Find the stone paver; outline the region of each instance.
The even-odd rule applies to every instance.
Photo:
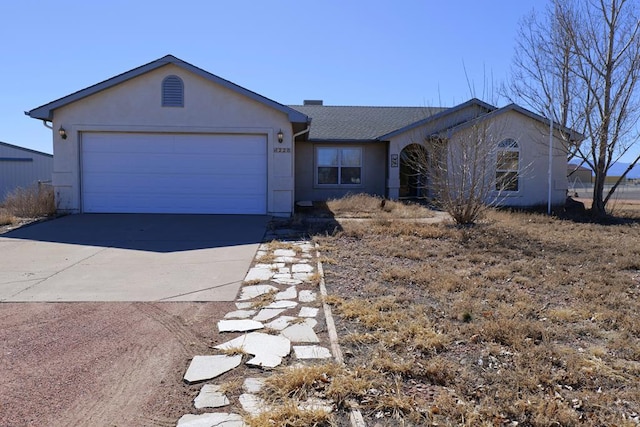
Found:
[[[286,310],[284,309],[270,309],[266,308],[259,311],[257,315],[253,318],[253,320],[261,322],[271,319],[279,315]]]
[[[271,279],[274,273],[270,268],[254,268],[256,267],[250,269],[245,279],[246,282],[250,282],[256,280],[267,280]]]
[[[315,345],[309,346],[293,346],[294,353],[297,359],[327,359],[332,357],[331,352],[327,348]]]
[[[230,404],[229,399],[220,391],[221,387],[217,385],[209,384],[205,384],[198,395],[194,400],[194,404],[195,408],[199,409],[204,408],[216,408],[226,406]]]
[[[294,264],[291,269],[292,274],[293,273],[310,273],[314,271],[314,267],[308,264]]]
[[[234,319],[232,320],[220,320],[218,323],[218,328],[219,332],[243,332],[261,329],[265,326],[260,322],[255,320],[247,319]]]
[[[291,275],[288,275],[288,277],[276,278],[274,278],[273,282],[283,285],[299,285],[303,283],[303,280],[296,278],[291,278]]]
[[[237,309],[240,310],[245,310],[250,309],[252,308],[254,304],[253,302],[248,302],[248,301],[246,302],[236,302],[235,304]]]
[[[316,292],[309,290],[303,290],[299,292],[298,298],[299,302],[304,303],[308,303],[315,302],[317,298],[317,296]]]
[[[302,307],[298,315],[299,317],[308,318],[312,318],[316,317],[319,311],[319,308],[307,307]]]
[[[316,319],[312,318],[305,318],[303,323],[307,325],[313,329],[318,323],[318,321]]]
[[[302,324],[294,324],[289,326],[280,332],[281,334],[292,342],[301,343],[316,343],[321,342],[312,328],[305,324],[301,323]]]
[[[259,364],[256,362],[262,362],[264,367],[275,367],[281,363],[281,359],[289,354],[291,350],[291,343],[289,339],[283,336],[277,335],[271,335],[257,332],[254,332],[241,336],[215,347],[217,349],[223,350],[234,349],[239,349],[256,357],[252,364]],[[277,361],[277,364],[272,364]]]
[[[297,290],[295,286],[290,286],[284,291],[279,292],[275,295],[276,300],[281,300],[296,299],[298,295],[298,294]]]
[[[296,317],[288,316],[282,316],[270,322],[265,324],[265,327],[277,330],[282,330],[289,326],[292,321],[296,320]]]
[[[315,285],[310,281],[317,275],[313,258],[316,254],[314,245],[308,242],[292,242],[294,249],[271,249],[269,244],[261,244],[254,259],[275,260],[270,263],[258,262],[248,270],[244,283],[261,283],[244,285],[236,302],[237,310],[227,313],[217,325],[220,332],[246,332],[213,348],[222,351],[234,349],[253,356],[247,360],[246,364],[268,369],[275,368],[283,363],[283,359],[290,355],[303,364],[308,360],[332,359],[331,350],[317,344],[320,340],[314,329],[318,323],[318,292],[308,288]],[[214,355],[210,356],[195,356],[185,374],[185,381],[191,383],[214,378],[240,365],[243,356]],[[178,426],[183,427],[209,426],[232,427],[245,425],[239,415],[230,413],[208,413],[199,415],[187,414],[180,419]],[[264,378],[245,378],[242,393],[237,401],[245,412],[255,415],[271,409],[258,395],[264,383]],[[220,392],[220,386],[213,384],[205,384],[194,401],[195,409],[229,406],[229,399]],[[296,405],[302,410],[334,411],[332,402],[312,398]],[[274,293],[274,301],[257,309],[255,300],[269,293]],[[286,236],[290,234],[275,230],[273,236]],[[254,332],[266,327],[273,333]]]
[[[227,313],[224,317],[226,319],[242,319],[251,317],[255,315],[256,311],[257,310],[248,310],[244,309],[242,310],[238,310]]]
[[[242,359],[241,355],[230,356],[222,355],[215,355],[207,356],[195,356],[192,360],[184,376],[184,380],[189,383],[192,383],[206,380],[214,378],[240,365]]]
[[[273,252],[276,257],[296,257],[297,254],[295,250],[287,249],[277,249]]]
[[[182,416],[178,421],[177,427],[242,427],[246,426],[241,416],[237,414],[227,413],[207,413],[199,415],[187,414]]]
[[[314,274],[315,273],[311,273],[299,272],[301,273],[296,273],[292,274],[293,278],[293,280],[299,280],[303,282],[311,280]]]
[[[297,302],[288,300],[283,300],[279,301],[276,301],[271,303],[264,308],[271,309],[284,309],[295,308],[298,304]]]
[[[242,287],[241,294],[238,300],[243,301],[253,299],[257,297],[274,291],[278,291],[277,287],[270,285],[251,285]]]

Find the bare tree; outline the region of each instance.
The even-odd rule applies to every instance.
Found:
[[[459,225],[468,225],[476,223],[490,207],[500,204],[504,191],[512,189],[513,185],[517,185],[518,177],[523,171],[522,165],[518,166],[518,158],[514,160],[507,155],[507,150],[501,157],[499,143],[502,138],[498,121],[476,119],[463,129],[458,129],[453,137],[447,137],[436,135],[417,135],[415,149],[408,151],[404,159],[419,175],[428,177],[422,184],[424,193],[432,197],[433,203],[451,215],[452,219]],[[506,171],[516,168],[519,173],[500,172],[501,167]]]
[[[628,172],[640,159],[640,154],[605,196],[603,187],[610,167],[638,143],[637,127],[640,110],[640,99],[637,90],[640,73],[640,25],[638,3],[634,0],[554,0],[541,16],[533,12],[521,22],[511,81],[504,92],[512,101],[523,103],[543,115],[550,115],[559,124],[584,134],[586,138],[581,144],[571,145],[568,138],[564,141],[571,156],[578,157],[595,172],[592,213],[597,216],[606,216],[606,205]]]

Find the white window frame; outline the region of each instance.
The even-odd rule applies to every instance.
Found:
[[[495,176],[494,191],[497,192],[509,194],[515,194],[521,191],[520,175],[521,176],[520,170],[521,160],[522,162],[520,145],[514,138],[504,138],[498,145],[496,153],[496,159],[495,166],[496,164]],[[500,168],[500,156],[502,152],[509,153],[515,153],[517,156],[517,164],[516,168]],[[515,180],[512,181],[515,183],[516,189],[509,189],[499,188],[498,185],[500,181],[498,178],[498,174],[515,174]]]
[[[316,146],[314,152],[314,186],[322,188],[354,188],[363,187],[364,166],[363,163],[363,148],[358,146]],[[360,180],[356,183],[341,183],[342,167],[343,168],[352,167],[360,167]],[[320,167],[337,167],[337,183],[320,183],[319,181],[320,177],[319,170]],[[338,156],[338,165],[334,166],[328,165],[319,165],[320,154],[318,153],[322,150],[337,150]],[[357,150],[359,153],[360,166],[354,166],[342,165],[342,150]]]

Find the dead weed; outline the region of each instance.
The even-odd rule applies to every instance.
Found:
[[[378,197],[365,194],[350,194],[346,196],[338,199],[331,199],[326,202],[327,206],[334,216],[338,217],[359,218],[428,218],[433,216],[432,211],[425,207],[414,203],[405,203],[397,201],[389,200]]]
[[[12,216],[23,218],[34,218],[54,215],[56,211],[56,207],[53,187],[46,185],[36,185],[26,188],[18,188],[7,195],[3,203],[4,209]]]
[[[359,392],[346,394],[358,402],[371,424],[390,425],[422,425],[433,422],[442,425],[636,425],[640,420],[640,324],[636,319],[640,308],[640,224],[636,222],[614,225],[580,224],[536,214],[493,212],[478,226],[461,228],[444,224],[430,225],[375,221],[369,224],[345,223],[342,232],[317,237],[323,256],[338,262],[324,265],[326,280],[347,362],[345,371],[360,371],[366,379]]]

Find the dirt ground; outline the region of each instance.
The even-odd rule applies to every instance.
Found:
[[[0,303],[0,426],[174,426],[181,415],[193,412],[193,399],[201,387],[185,385],[182,378],[190,360],[195,354],[210,354],[210,346],[220,343],[214,323],[235,307],[230,303]]]

